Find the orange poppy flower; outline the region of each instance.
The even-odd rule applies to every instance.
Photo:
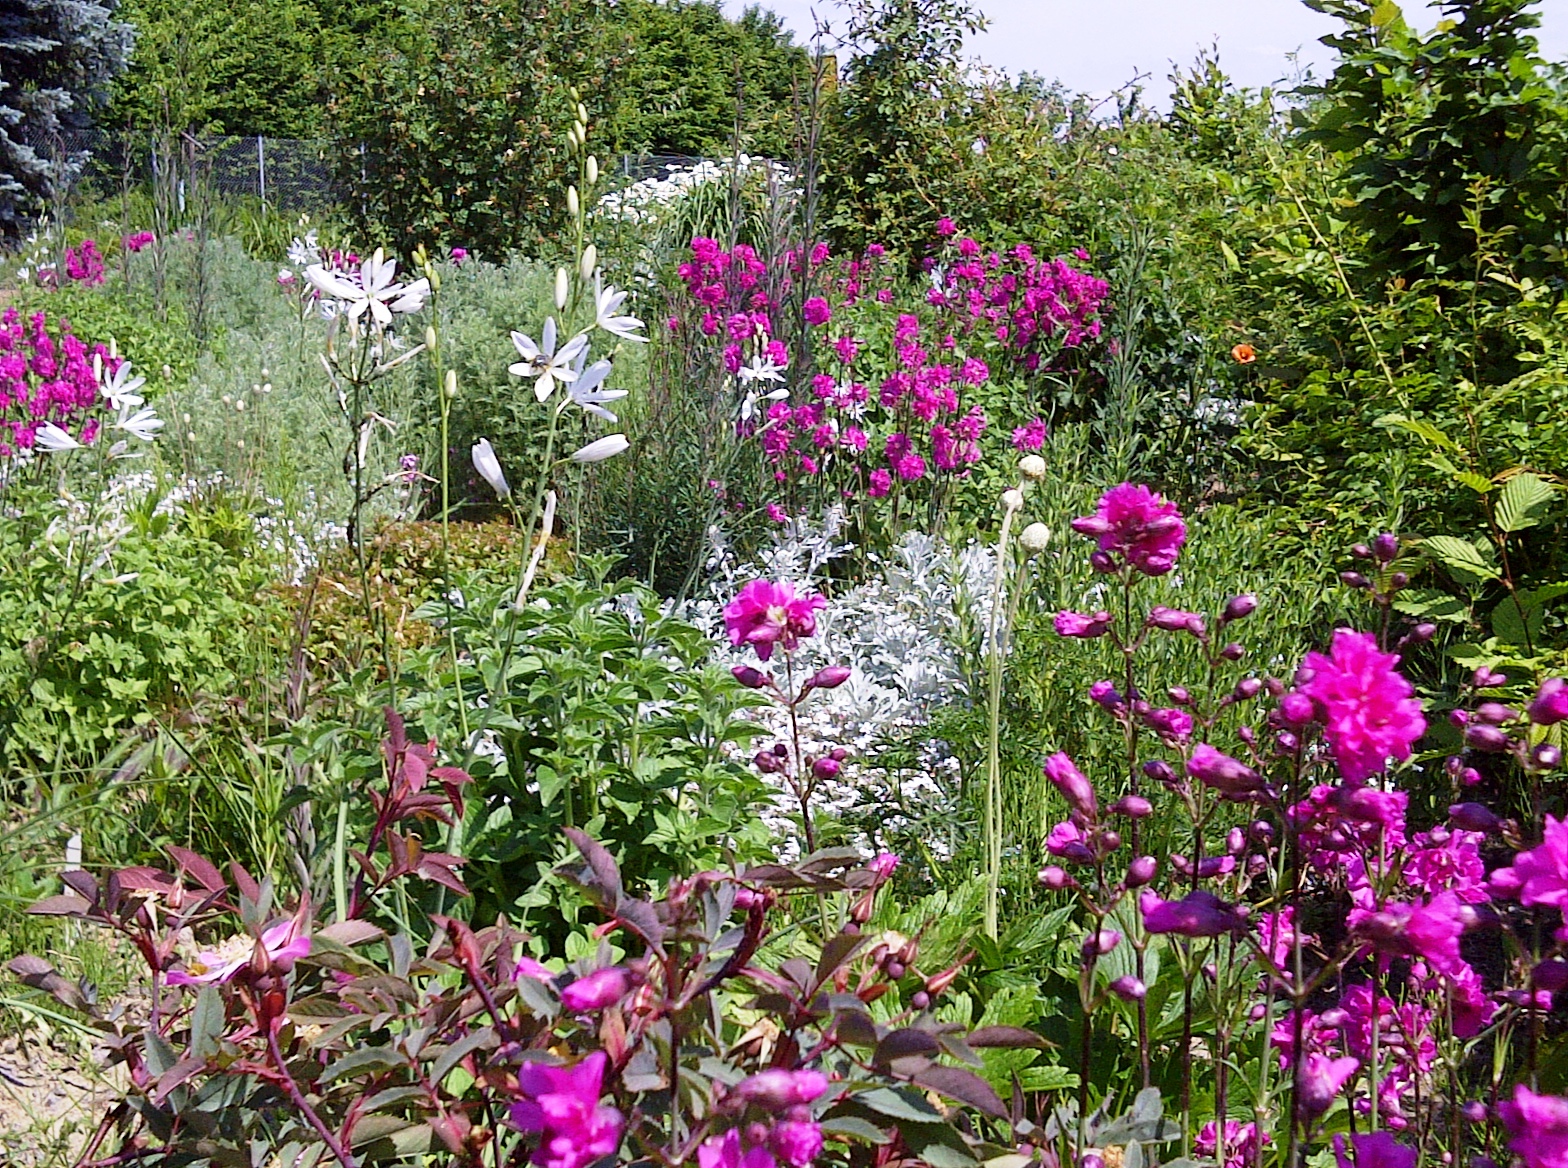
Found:
[[[1250,364],[1255,362],[1257,356],[1254,347],[1246,343],[1239,343],[1232,348],[1231,353],[1234,360],[1241,364]]]

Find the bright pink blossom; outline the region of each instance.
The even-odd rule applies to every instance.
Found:
[[[279,972],[287,972],[297,959],[308,955],[311,949],[311,940],[298,917],[292,917],[262,931],[259,942],[249,934],[241,934],[210,950],[202,950],[181,969],[170,969],[164,977],[170,985],[203,985],[229,982],[249,966],[258,947],[263,951],[271,968]]]
[[[752,644],[763,661],[770,659],[775,643],[787,651],[796,648],[801,637],[809,637],[815,633],[815,613],[826,606],[826,599],[819,595],[799,596],[791,585],[758,579],[747,584],[723,612],[732,645]]]
[[[1389,758],[1409,759],[1413,744],[1425,733],[1426,723],[1410,682],[1396,671],[1400,656],[1381,652],[1372,634],[1340,629],[1335,632],[1330,654],[1308,653],[1298,678],[1300,691],[1314,702],[1325,725],[1325,736],[1343,777],[1355,784],[1385,770]]]
[[[1415,1149],[1398,1144],[1387,1131],[1355,1133],[1349,1138],[1355,1155],[1351,1158],[1346,1155],[1345,1135],[1336,1133],[1333,1140],[1334,1154],[1339,1168],[1415,1168],[1418,1156]]]
[[[1492,887],[1514,892],[1525,907],[1543,906],[1561,909],[1568,908],[1568,820],[1559,820],[1547,813],[1542,843],[1535,848],[1516,854],[1512,867],[1493,871],[1491,878]]]
[[[617,1151],[625,1121],[616,1108],[599,1104],[608,1057],[598,1050],[571,1067],[552,1066],[537,1062],[526,1062],[518,1072],[519,1088],[524,1098],[511,1106],[511,1123],[525,1133],[537,1133],[541,1139],[530,1160],[538,1168],[582,1168]]]
[[[775,1168],[776,1162],[772,1154],[766,1147],[755,1146],[743,1151],[739,1131],[733,1128],[719,1136],[711,1137],[697,1148],[698,1168]]]
[[[1122,483],[1103,494],[1095,515],[1073,519],[1074,531],[1097,538],[1099,551],[1120,555],[1137,570],[1151,576],[1165,575],[1173,568],[1186,536],[1185,524],[1176,506],[1142,485]]]
[[[1523,1083],[1516,1085],[1513,1099],[1499,1102],[1498,1113],[1511,1138],[1510,1147],[1521,1159],[1527,1168],[1568,1168],[1568,1098],[1537,1094]]]

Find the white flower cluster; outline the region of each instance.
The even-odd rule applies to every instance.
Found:
[[[722,181],[727,183],[736,172],[746,178],[759,174],[786,187],[793,183],[794,175],[790,168],[776,161],[741,154],[736,159],[704,160],[692,165],[666,164],[663,177],[650,177],[606,194],[598,202],[596,211],[610,219],[637,224],[654,223],[665,210],[690,193],[708,183]]]
[[[796,683],[824,665],[850,665],[851,678],[840,687],[815,693],[798,710],[804,750],[814,757],[841,746],[850,752],[839,775],[818,785],[814,806],[837,815],[875,804],[888,831],[907,826],[898,808],[934,811],[955,798],[957,761],[945,744],[931,739],[919,744],[920,766],[912,772],[895,773],[869,762],[890,738],[911,738],[939,704],[967,698],[958,649],[966,610],[983,627],[995,567],[992,550],[976,544],[957,553],[929,534],[908,533],[870,580],[831,600],[818,615],[816,636],[803,640],[795,655]],[[820,525],[802,517],[786,524],[759,564],[741,566],[715,531],[712,595],[692,604],[685,614],[718,641],[714,658],[726,666],[757,663],[750,647],[730,648],[725,636],[723,608],[745,582],[759,576],[792,583],[799,590],[814,590],[821,567],[852,549],[841,541],[842,515],[831,510]],[[772,704],[759,707],[753,715],[769,732],[758,744],[789,740],[788,714]],[[774,812],[763,817],[782,839],[791,838],[792,799],[782,790]],[[781,677],[782,661],[775,656],[773,673]]]

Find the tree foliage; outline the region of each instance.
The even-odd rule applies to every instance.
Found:
[[[104,95],[107,85],[125,66],[131,43],[131,27],[113,18],[114,0],[9,0],[0,14],[0,239],[17,234],[30,216],[80,167],[84,155],[63,139],[60,132],[85,126],[91,109]]]

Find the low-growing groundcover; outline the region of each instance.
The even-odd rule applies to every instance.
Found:
[[[734,157],[639,181],[614,173],[613,74],[578,68],[604,45],[543,37],[518,52],[545,71],[484,97],[487,118],[539,94],[526,206],[469,183],[504,152],[426,184],[412,162],[376,206],[417,209],[373,229],[225,204],[192,169],[150,190],[91,189],[4,267],[19,293],[0,330],[0,741],[7,815],[0,822],[0,1023],[27,1042],[48,1034],[110,1091],[75,1120],[4,1135],[5,1155],[28,1165],[355,1165],[1041,1168],[1563,1166],[1568,1103],[1559,997],[1568,984],[1562,740],[1568,713],[1560,421],[1565,375],[1560,74],[1536,57],[1523,0],[1462,0],[1426,35],[1384,5],[1338,4],[1337,69],[1290,97],[1236,92],[1211,59],[1181,77],[1169,116],[1128,101],[1113,120],[1045,83],[962,71],[947,50],[976,14],[949,0],[866,0],[843,72],[775,42],[810,77],[735,120]],[[406,5],[382,31],[403,49],[365,67],[423,100],[407,117],[449,116],[461,59],[501,61],[504,29],[420,55],[489,7],[440,16]],[[517,19],[559,33],[586,15],[541,3]]]

